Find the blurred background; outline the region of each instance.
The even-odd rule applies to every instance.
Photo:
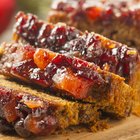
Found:
[[[52,0],[20,0],[0,0],[0,43],[2,43],[4,41],[11,41],[12,35],[13,26],[15,21],[14,16],[15,18],[15,14],[19,11],[23,11],[32,13],[36,14],[40,18],[46,20],[47,18],[48,11],[50,7],[51,3]]]

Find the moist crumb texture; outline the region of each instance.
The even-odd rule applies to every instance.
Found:
[[[0,79],[2,83],[0,85],[0,101],[1,99],[0,106],[0,120],[1,132],[7,132],[16,131],[19,135],[23,137],[27,137],[31,135],[48,135],[55,132],[58,129],[63,129],[69,126],[75,126],[73,125],[83,124],[89,126],[94,126],[97,122],[95,121],[99,121],[103,122],[103,120],[100,120],[100,113],[98,110],[98,108],[91,104],[83,104],[65,100],[58,97],[51,96],[44,93],[40,90],[30,89],[30,87],[29,86],[21,85],[13,81],[12,82],[6,79],[2,76],[0,76]],[[96,129],[100,128],[95,125]]]

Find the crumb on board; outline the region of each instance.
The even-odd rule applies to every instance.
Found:
[[[109,123],[108,125],[107,120],[103,120],[103,121],[98,122],[92,126],[91,125],[90,129],[92,132],[102,131],[108,128],[110,128]]]

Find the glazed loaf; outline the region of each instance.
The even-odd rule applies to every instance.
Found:
[[[140,26],[140,1],[138,0],[120,0],[113,2],[115,1],[109,0],[93,0],[95,1],[87,0],[80,0],[76,1],[74,0],[70,1],[66,0],[65,1],[61,0],[62,1],[58,0],[53,3],[49,18],[48,17],[49,22],[55,23],[60,22],[64,22],[68,24],[69,25],[74,26],[83,31],[87,30],[89,31],[93,31],[101,34],[109,38],[120,42],[129,45],[127,46],[136,47],[139,51],[140,49],[140,43],[139,39],[140,37],[139,32]]]
[[[2,54],[1,52],[0,67],[0,72],[1,74],[15,79],[19,79],[28,83],[31,83],[32,85],[36,84],[47,89],[51,90],[55,95],[63,97],[67,97],[70,99],[86,102],[98,105],[103,110],[111,113],[116,115],[113,116],[120,117],[125,117],[129,115],[131,111],[134,102],[135,90],[134,90],[124,82],[124,78],[104,70],[101,70],[98,66],[93,63],[86,62],[78,58],[69,56],[62,54],[52,52],[46,49],[36,48],[28,44],[27,45],[19,44],[7,44],[5,43],[1,45]]]
[[[102,123],[104,121],[100,119],[101,115],[102,114],[98,111],[98,107],[91,104],[83,104],[71,101],[66,100],[61,98],[52,96],[46,91],[42,89],[38,89],[34,86],[30,86],[26,84],[13,81],[2,76],[0,76],[0,131],[3,132],[7,132],[5,133],[16,131],[17,134],[23,137],[28,137],[32,135],[48,135],[53,133],[58,130],[66,128],[70,126],[85,124],[90,127],[93,126],[98,123]],[[96,128],[97,130],[101,128],[103,126],[101,125]]]

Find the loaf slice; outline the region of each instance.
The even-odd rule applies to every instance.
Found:
[[[70,99],[78,100],[84,102],[86,102],[98,105],[100,109],[113,114],[117,117],[124,117],[128,116],[131,112],[132,107],[134,102],[135,90],[134,90],[124,82],[124,78],[114,74],[107,71],[102,70],[97,66],[93,63],[86,62],[78,58],[52,52],[46,49],[36,48],[28,44],[27,45],[19,44],[7,44],[5,43],[1,45],[1,50],[0,69],[0,73],[9,77],[15,78],[27,82],[31,83],[32,85],[36,84],[47,89],[52,90],[54,94],[58,96],[67,97]]]
[[[54,1],[53,5],[48,18],[49,22],[55,23],[60,22],[64,22],[68,24],[69,25],[74,26],[81,30],[82,31],[88,30],[89,31],[93,31],[101,34],[107,37],[120,42],[128,45],[129,46],[136,47],[139,51],[140,49],[140,39],[139,41],[140,35],[139,36],[140,26],[139,28],[140,20],[140,16],[139,18],[140,10],[140,4],[139,0],[120,0],[113,2],[115,1],[107,0],[93,0],[95,1],[87,0],[82,0],[74,1],[76,0],[68,1],[62,1],[56,0],[58,1]]]
[[[125,82],[137,90],[138,96],[137,104],[139,104],[140,98],[139,94],[140,92],[140,59],[139,54],[137,50],[133,48],[130,48],[125,45],[111,40],[98,34],[91,32],[93,33],[83,33],[72,27],[70,27],[64,24],[60,24],[60,23],[55,25],[41,21],[35,16],[31,14],[24,14],[23,12],[19,12],[16,17],[16,22],[14,32],[14,39],[16,42],[29,43],[33,45],[38,48],[47,48],[53,51],[58,52],[63,54],[67,54],[71,56],[75,56],[87,61],[92,62],[93,62],[97,65],[100,66],[101,69],[112,72],[121,76],[125,78]]]
[[[3,132],[9,132],[15,130],[19,135],[23,137],[27,137],[31,135],[47,135],[52,133],[58,130],[66,128],[69,126],[72,126],[82,124],[86,124],[87,126],[91,126],[97,123],[98,122],[102,123],[102,120],[100,120],[100,112],[98,111],[98,107],[95,106],[90,104],[83,104],[71,101],[66,100],[46,94],[46,93],[48,93],[43,90],[35,89],[35,87],[32,87],[32,88],[28,85],[20,84],[14,81],[7,80],[4,76],[0,76],[0,126],[0,130]],[[99,130],[101,127],[103,126],[99,126]]]
[[[140,75],[139,66],[140,68],[140,62],[139,55],[137,50],[133,48],[130,48],[125,45],[111,40],[98,34],[91,32],[93,33],[83,33],[72,27],[70,27],[64,24],[60,24],[60,23],[55,25],[41,21],[35,16],[31,14],[24,14],[23,12],[19,12],[16,17],[16,22],[14,32],[14,39],[15,41],[24,43],[25,42],[29,43],[34,46],[40,48],[47,48],[53,51],[58,52],[64,54],[69,54],[69,55],[78,57],[82,59],[90,62],[94,62],[96,65],[100,66],[100,68],[114,73],[119,75],[125,78],[127,83],[128,83],[133,80],[134,84],[139,86],[139,79],[136,79],[135,75]],[[135,83],[134,81],[133,79],[135,79]]]

